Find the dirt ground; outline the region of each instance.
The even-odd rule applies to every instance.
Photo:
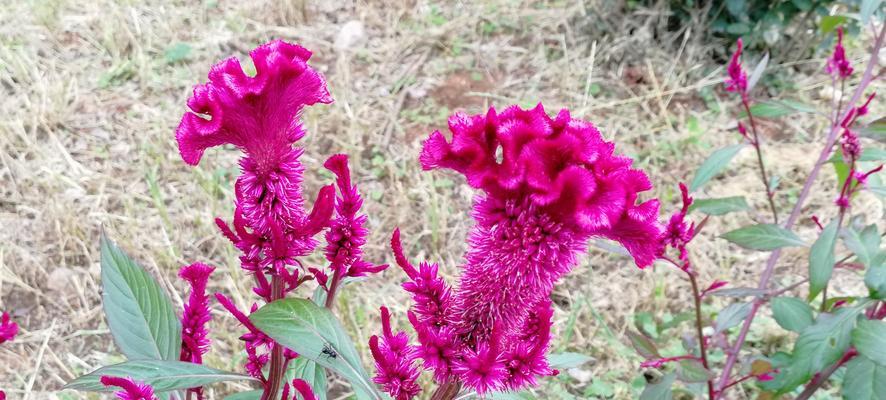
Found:
[[[0,6],[0,310],[9,310],[22,327],[18,339],[0,347],[0,386],[13,399],[65,399],[98,398],[58,389],[74,377],[122,359],[111,340],[100,303],[99,231],[103,229],[175,294],[184,287],[175,274],[180,266],[199,260],[219,267],[209,290],[229,293],[241,307],[252,303],[247,276],[238,267],[236,252],[214,227],[213,217],[231,218],[237,150],[213,148],[194,169],[179,158],[173,134],[193,85],[204,81],[211,64],[232,54],[243,59],[251,48],[275,37],[299,43],[315,52],[311,64],[326,75],[335,103],[310,108],[306,113],[305,190],[309,197],[332,178],[320,165],[331,153],[348,152],[370,219],[369,261],[394,262],[385,245],[393,228],[399,225],[412,258],[439,261],[450,283],[456,279],[470,219],[471,190],[460,177],[442,172],[422,172],[417,160],[421,140],[436,129],[445,130],[447,116],[460,109],[475,114],[493,106],[544,104],[550,114],[568,106],[573,116],[590,120],[651,176],[665,216],[679,206],[676,182],[690,180],[699,163],[714,149],[737,142],[735,98],[722,91],[724,43],[702,37],[694,27],[667,33],[661,9],[626,10],[617,2],[587,0],[576,2],[489,1],[451,6],[423,1],[302,2],[298,1],[112,1],[32,0]],[[594,248],[555,290],[555,353],[569,351],[591,356],[591,361],[547,381],[534,391],[539,399],[632,398],[642,386],[640,360],[623,334],[638,325],[665,323],[691,308],[685,279],[664,265],[640,271],[628,259]],[[747,195],[754,211],[713,218],[692,249],[703,282],[727,280],[733,286],[752,285],[767,255],[741,250],[716,236],[767,216],[752,151],[739,154],[728,172],[705,187],[697,198]],[[818,152],[827,120],[810,114],[762,122],[768,166],[781,178],[777,206],[786,214]],[[367,337],[379,331],[378,306],[388,305],[406,328],[407,295],[397,288],[406,276],[395,268],[344,290],[340,316],[368,361]],[[831,95],[822,57],[807,61],[772,65],[770,70],[792,82],[790,96],[826,108]],[[241,372],[244,358],[236,322],[214,303],[209,366]],[[835,174],[827,167],[806,210],[823,218],[833,216]],[[750,342],[760,351],[780,350],[788,336],[765,317],[756,324]],[[804,250],[789,250],[776,271],[777,285],[794,283],[807,267]],[[883,202],[863,193],[855,208],[870,221],[883,221]],[[832,295],[857,291],[860,277],[839,273]],[[668,349],[679,351],[679,337],[692,328],[684,323],[669,333]],[[218,384],[210,389],[211,398],[245,388],[240,384]],[[850,56],[862,61],[864,38],[848,42]],[[796,232],[811,241],[816,230],[805,217]],[[708,310],[720,310],[730,299],[712,298]]]

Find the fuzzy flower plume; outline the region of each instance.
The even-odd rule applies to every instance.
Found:
[[[536,383],[536,377],[553,374],[546,361],[553,308],[549,299],[554,284],[576,264],[590,237],[602,237],[620,242],[631,254],[639,267],[649,266],[657,256],[662,226],[657,222],[659,203],[655,200],[638,203],[638,194],[653,187],[644,172],[631,168],[632,159],[614,154],[614,144],[604,140],[593,124],[572,118],[566,109],[551,119],[540,105],[530,111],[511,106],[499,114],[493,108],[485,115],[456,114],[448,120],[453,139],[448,142],[441,132],[435,132],[425,141],[420,160],[424,169],[448,168],[464,174],[471,186],[484,192],[476,198],[473,213],[476,223],[469,235],[469,246],[457,291],[453,291],[437,274],[437,265],[424,262],[417,268],[403,255],[398,231],[393,234],[392,245],[397,262],[411,280],[403,285],[416,303],[409,315],[420,342],[418,354],[440,383],[453,379],[481,394],[496,390],[517,390]]]
[[[211,318],[206,288],[208,280],[215,268],[201,263],[196,263],[184,267],[179,271],[179,276],[190,284],[191,292],[187,301],[184,306],[184,311],[182,317],[182,347],[180,360],[194,363],[202,364],[202,355],[207,352],[210,342],[206,325]]]
[[[153,389],[148,385],[137,382],[130,378],[126,378],[110,376],[101,376],[100,381],[105,387],[118,387],[121,389],[115,393],[116,397],[121,400],[156,400]]]
[[[420,388],[416,382],[420,372],[413,364],[417,356],[415,346],[409,345],[409,337],[403,332],[392,333],[389,310],[385,307],[381,307],[381,312],[383,328],[383,335],[381,339],[374,334],[371,338],[369,344],[378,372],[373,381],[378,384],[395,400],[408,400],[413,398],[420,392]]]
[[[843,45],[843,27],[837,27],[837,39],[832,56],[828,60],[825,72],[841,79],[845,79],[853,74],[853,69],[850,62],[846,57],[845,49]]]
[[[325,250],[325,257],[329,261],[333,282],[328,282],[328,274],[318,270],[313,270],[318,282],[329,290],[337,285],[345,276],[354,277],[364,276],[370,273],[376,273],[386,269],[387,265],[373,265],[362,258],[363,253],[362,247],[366,242],[366,238],[369,232],[366,226],[367,216],[363,214],[358,214],[363,202],[356,186],[352,184],[347,155],[339,154],[331,157],[324,163],[325,167],[336,175],[336,183],[340,195],[335,199],[335,214],[325,235],[327,243]]]
[[[6,312],[4,312],[0,321],[0,344],[11,341],[14,339],[18,332],[19,327],[16,323],[12,321],[10,315]]]
[[[727,70],[729,77],[725,82],[726,84],[726,90],[730,92],[737,92],[745,95],[747,91],[748,81],[748,77],[741,64],[741,58],[743,47],[743,43],[741,38],[739,38],[736,43],[736,50],[731,59],[728,65]]]

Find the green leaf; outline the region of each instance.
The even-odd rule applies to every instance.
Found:
[[[745,145],[743,144],[737,144],[719,149],[712,153],[702,164],[697,171],[690,185],[689,191],[693,192],[699,189],[711,179],[722,171],[728,164],[738,153]]]
[[[866,272],[864,282],[870,292],[869,296],[872,298],[881,300],[886,299],[886,252],[882,252],[878,255],[876,264],[868,268]]]
[[[733,197],[706,199],[698,199],[694,200],[689,209],[690,212],[694,211],[698,211],[704,214],[718,216],[727,214],[733,212],[744,211],[750,208],[742,195]]]
[[[820,29],[823,34],[828,34],[832,32],[839,26],[844,24],[848,19],[848,17],[841,15],[829,15],[821,17],[820,24]]]
[[[676,378],[676,374],[672,372],[663,376],[655,382],[647,382],[646,386],[640,396],[640,400],[672,400],[672,386]]]
[[[886,366],[880,365],[863,356],[859,356],[847,363],[842,386],[842,393],[845,400],[886,400]]]
[[[881,0],[862,0],[860,7],[859,15],[863,26],[867,25],[868,21],[875,11],[880,8]]]
[[[728,306],[719,312],[715,321],[715,332],[722,332],[739,324],[747,317],[751,309],[751,303],[733,303]]]
[[[837,225],[838,220],[834,219],[826,226],[812,246],[810,250],[809,261],[809,299],[815,298],[826,286],[832,275],[835,260],[834,249],[836,243]]]
[[[167,48],[164,53],[165,58],[167,63],[172,64],[181,61],[186,60],[189,56],[192,49],[190,45],[186,43],[180,42]]]
[[[374,399],[382,398],[375,388],[362,365],[352,342],[335,316],[328,310],[315,304],[311,300],[293,298],[275,301],[264,306],[250,316],[250,320],[262,331],[276,341],[296,352],[300,355],[338,373],[349,381],[359,397],[364,396]]]
[[[868,267],[872,267],[880,252],[881,237],[875,224],[871,224],[859,231],[852,228],[843,229],[841,232],[844,243],[857,257],[859,262]]]
[[[740,23],[732,23],[727,26],[726,30],[729,34],[736,35],[742,35],[746,34],[750,32],[750,27],[747,23],[743,23],[739,22]]]
[[[303,357],[298,357],[291,361],[287,370],[286,381],[289,382],[296,378],[306,381],[313,390],[316,397],[320,400],[327,400],[327,377],[325,368],[318,366],[315,362]]]
[[[706,368],[703,365],[699,360],[693,359],[684,359],[679,361],[677,372],[677,379],[689,383],[707,382],[709,380],[713,378],[713,374]]]
[[[594,359],[593,358],[583,354],[571,352],[566,352],[562,353],[552,354],[548,355],[548,362],[551,368],[560,369],[565,369],[576,368]]]
[[[758,63],[748,79],[747,91],[749,92],[755,87],[762,75],[768,65],[769,57],[768,51]]]
[[[102,298],[104,310],[112,336],[124,355],[131,360],[145,359],[166,360],[178,360],[180,355],[181,337],[181,325],[173,310],[172,304],[156,281],[103,234],[100,239],[101,249]]]
[[[635,350],[643,357],[647,359],[655,358],[659,358],[661,357],[655,343],[649,338],[643,334],[628,330],[627,334]]]
[[[224,398],[224,400],[259,400],[263,394],[263,390],[253,390],[249,391],[241,392],[229,395]]]
[[[862,305],[853,307],[844,307],[839,309],[834,313],[823,313],[819,315],[815,322],[804,330],[796,340],[790,362],[781,368],[774,380],[760,383],[765,390],[776,391],[780,394],[786,393],[811,379],[813,375],[837,361],[848,348],[851,340],[851,333],[859,313],[864,309]]]
[[[813,323],[814,319],[813,315],[813,311],[809,304],[798,298],[792,297],[777,297],[772,299],[771,304],[774,317],[777,323],[784,329],[795,332],[801,332]]]
[[[870,320],[864,319],[859,321],[852,333],[852,343],[860,354],[880,365],[886,367],[886,322],[879,320]]]
[[[144,360],[136,360],[103,367],[83,376],[79,377],[65,385],[63,389],[98,392],[109,392],[115,390],[101,385],[100,378],[104,376],[127,377],[143,382],[152,386],[156,392],[160,392],[204,386],[208,384],[225,381],[242,380],[256,380],[249,376],[220,370],[197,364],[178,361]]]
[[[745,248],[754,250],[769,251],[784,247],[799,246],[806,246],[805,242],[792,232],[777,225],[771,224],[759,224],[740,228],[726,233],[721,236],[721,237],[733,243]]]
[[[756,117],[767,118],[775,118],[789,115],[797,113],[812,113],[817,112],[815,108],[806,104],[791,100],[781,100],[779,101],[772,101],[756,103],[750,107],[751,114]],[[746,113],[741,113],[739,117],[742,118],[747,117]]]
[[[709,293],[709,295],[725,297],[744,297],[753,296],[755,297],[764,295],[768,293],[768,290],[756,288],[744,287],[734,288],[722,289],[714,291]]]

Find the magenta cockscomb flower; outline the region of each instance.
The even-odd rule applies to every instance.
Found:
[[[417,367],[413,365],[417,354],[417,349],[409,343],[409,339],[405,332],[393,333],[390,322],[390,315],[387,307],[381,307],[381,313],[383,332],[381,339],[375,335],[370,338],[369,345],[376,364],[377,373],[373,381],[381,386],[394,400],[408,400],[420,393],[420,388],[416,382],[420,372]]]
[[[126,378],[110,376],[101,376],[100,381],[105,387],[118,387],[121,389],[115,393],[116,397],[121,400],[156,400],[153,389],[148,385],[143,383],[137,382],[130,378]]]
[[[323,165],[335,174],[339,195],[335,201],[335,214],[325,235],[327,243],[325,250],[325,256],[330,264],[329,268],[332,274],[332,281],[327,283],[327,275],[321,271],[314,271],[320,282],[329,292],[334,292],[342,279],[347,276],[358,277],[371,273],[377,273],[388,267],[387,265],[375,265],[366,261],[362,257],[362,247],[366,242],[366,238],[369,232],[365,226],[367,219],[366,215],[358,214],[363,202],[356,186],[352,184],[347,156],[343,154],[331,156]]]
[[[208,335],[208,329],[206,325],[211,318],[206,288],[208,280],[215,268],[201,263],[196,263],[184,267],[179,271],[179,276],[188,282],[191,287],[191,291],[188,299],[184,306],[184,311],[182,317],[182,346],[180,360],[194,363],[202,364],[202,355],[208,351],[210,341]]]
[[[208,280],[215,268],[201,263],[197,263],[183,267],[179,272],[179,277],[187,281],[191,287],[191,291],[187,301],[184,305],[184,309],[181,320],[182,326],[182,342],[180,360],[198,364],[202,364],[202,355],[208,351],[210,342],[207,325],[211,318],[206,288]],[[198,400],[203,400],[203,392],[202,387],[188,389],[195,393]]]
[[[644,172],[631,168],[632,159],[614,154],[614,144],[604,140],[593,124],[572,118],[566,109],[551,119],[541,105],[529,111],[513,106],[499,114],[492,108],[485,116],[457,114],[449,119],[452,141],[436,131],[425,141],[420,160],[424,169],[448,168],[464,174],[471,186],[485,192],[476,198],[473,215],[477,222],[472,230],[458,290],[454,291],[438,276],[436,264],[423,263],[416,269],[403,254],[397,230],[391,243],[398,264],[411,279],[402,286],[412,294],[416,303],[409,315],[420,342],[417,353],[426,368],[433,369],[437,382],[457,382],[481,393],[497,390],[516,390],[535,383],[536,376],[553,374],[546,361],[552,311],[549,297],[555,282],[576,264],[590,237],[604,237],[624,244],[640,268],[650,265],[657,256],[662,228],[658,221],[658,200],[637,203],[639,193],[652,187]]]
[[[737,92],[745,95],[747,91],[748,81],[747,75],[742,66],[741,59],[743,44],[742,40],[740,37],[736,43],[736,50],[731,59],[728,65],[727,70],[729,77],[725,82],[726,84],[726,90],[730,92]]]
[[[3,312],[2,317],[0,317],[0,344],[11,341],[14,339],[18,332],[19,328],[17,324],[12,320],[8,312]]]
[[[839,78],[844,79],[852,75],[853,69],[850,62],[846,57],[845,50],[843,46],[843,27],[837,27],[837,40],[832,55],[828,60],[826,68],[827,73]]]
[[[281,399],[286,400],[316,400],[316,397],[312,389],[306,381],[299,379],[295,379],[290,383],[285,383],[282,392]],[[290,398],[290,387],[292,387],[296,393],[292,393]]]

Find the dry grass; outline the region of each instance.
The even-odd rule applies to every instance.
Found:
[[[312,64],[326,74],[336,103],[307,111],[306,192],[313,193],[330,178],[319,163],[335,151],[351,154],[373,232],[367,250],[372,261],[391,262],[385,247],[391,229],[401,226],[411,256],[441,262],[449,279],[455,279],[470,221],[467,214],[472,192],[459,178],[442,173],[422,173],[416,160],[422,137],[445,125],[445,116],[458,109],[477,113],[492,105],[544,103],[551,112],[568,105],[575,116],[590,119],[649,172],[668,211],[675,207],[674,183],[686,179],[709,151],[736,140],[728,112],[732,100],[714,88],[723,72],[709,57],[712,44],[690,31],[658,34],[663,15],[657,10],[642,10],[628,18],[610,2],[587,1],[576,4],[494,1],[451,8],[422,1],[367,2],[337,6],[334,2],[266,1],[141,2],[34,0],[4,5],[0,13],[0,217],[0,309],[11,311],[23,328],[18,340],[0,348],[0,386],[13,398],[83,398],[80,393],[54,392],[65,382],[96,367],[121,360],[109,336],[100,305],[98,234],[101,226],[170,289],[181,288],[174,275],[180,265],[200,260],[221,267],[210,289],[230,292],[241,306],[251,303],[247,280],[236,264],[236,254],[211,223],[214,216],[230,217],[237,151],[213,148],[197,168],[187,167],[179,158],[172,134],[192,85],[203,80],[211,63],[232,54],[243,58],[249,49],[273,37],[298,42],[315,51]],[[556,350],[590,354],[595,361],[545,384],[542,398],[579,398],[594,381],[613,386],[615,398],[630,398],[639,363],[621,334],[632,326],[635,312],[674,313],[688,310],[685,281],[667,269],[639,271],[625,259],[594,250],[556,290]],[[721,278],[739,285],[754,278],[765,255],[738,251],[714,236],[766,214],[750,151],[738,158],[723,184],[711,184],[703,196],[747,195],[760,212],[714,219],[694,247],[703,282]],[[782,178],[781,208],[787,210],[813,160],[825,121],[804,117],[767,124],[770,163]],[[339,312],[364,354],[367,337],[378,330],[377,308],[384,303],[402,317],[408,302],[398,286],[405,276],[394,269],[344,291]],[[213,326],[215,343],[207,362],[219,368],[238,371],[242,362],[236,324],[215,306]],[[825,82],[821,74],[799,75],[781,68],[795,83],[802,98],[817,99]],[[802,251],[785,256],[776,276],[779,283],[792,282],[805,268]],[[340,29],[349,21],[359,21],[366,30],[350,47],[335,46]],[[809,210],[829,204],[835,177],[828,170]],[[869,220],[882,220],[883,205],[870,197],[860,198]],[[754,340],[775,344],[785,338],[762,322]],[[838,282],[837,293],[857,287],[857,276]],[[811,239],[814,230],[805,222],[798,231]],[[237,387],[220,385],[213,389],[218,396]]]

